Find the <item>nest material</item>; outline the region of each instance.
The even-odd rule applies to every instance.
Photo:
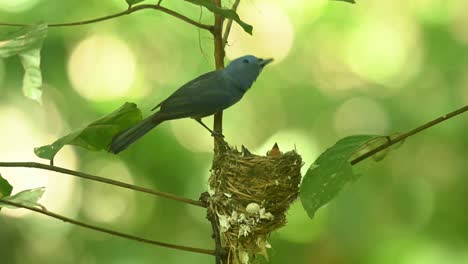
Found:
[[[228,251],[229,263],[248,263],[250,257],[261,254],[267,258],[266,250],[269,246],[267,240],[270,233],[286,224],[286,218],[285,214],[291,204],[298,196],[301,178],[300,169],[303,164],[300,155],[293,150],[288,152],[274,155],[260,156],[252,154],[245,148],[241,152],[229,146],[226,142],[218,140],[209,182],[211,191],[211,196],[209,200],[209,208],[218,221],[223,245]]]

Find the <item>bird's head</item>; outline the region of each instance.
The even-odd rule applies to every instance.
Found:
[[[265,66],[273,61],[273,59],[266,59],[258,58],[252,55],[247,55],[241,57],[234,60],[226,67],[224,71],[232,78],[241,85],[241,89],[245,90],[249,89],[257,78],[260,73]]]

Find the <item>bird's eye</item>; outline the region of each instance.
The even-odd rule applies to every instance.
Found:
[[[245,60],[244,58],[243,63],[247,63],[248,65],[249,62],[246,58]]]

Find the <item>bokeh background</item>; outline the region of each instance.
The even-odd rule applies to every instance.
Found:
[[[244,145],[257,153],[264,153],[277,141],[282,150],[297,149],[305,160],[304,171],[322,151],[342,137],[354,134],[387,134],[411,129],[468,103],[468,2],[461,0],[400,0],[358,1],[357,5],[325,0],[246,0],[241,2],[239,13],[243,19],[254,26],[254,36],[247,35],[235,24],[227,49],[227,60],[249,53],[277,59],[266,69],[242,101],[224,113],[224,131],[227,141],[234,145]],[[293,204],[288,216],[289,224],[271,236],[270,263],[372,264],[468,264],[468,215],[465,210],[468,199],[468,117],[460,116],[409,139],[380,162],[367,161],[356,168],[364,177],[348,187],[311,221],[303,211],[299,201]],[[44,102],[42,106],[22,96],[21,86],[23,70],[17,57],[0,61],[0,161],[43,161],[34,156],[32,148],[46,144],[108,113],[127,101],[137,102],[146,116],[151,108],[188,80],[214,68],[212,36],[161,12],[147,10],[109,21],[78,27],[51,28],[42,51]],[[42,186],[47,188],[43,203],[49,210],[101,226],[172,243],[212,248],[211,231],[203,210],[163,199],[49,172],[30,169],[1,168],[0,173],[15,186],[14,192]],[[91,152],[66,146],[55,159],[57,165],[197,199],[200,193],[206,191],[212,155],[212,137],[193,120],[179,120],[165,123],[119,156],[101,152]],[[79,228],[23,210],[3,210],[0,216],[0,256],[5,264],[38,263],[54,264],[141,263],[214,263],[213,257],[151,246]],[[0,21],[21,23],[77,21],[118,12],[126,8],[125,1],[0,0]],[[162,1],[164,5],[205,23],[212,23],[211,13],[182,1]],[[1,26],[0,33],[15,30]]]

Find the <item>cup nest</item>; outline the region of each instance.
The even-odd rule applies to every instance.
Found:
[[[271,155],[261,156],[252,154],[245,148],[240,151],[231,147],[223,140],[219,140],[216,145],[214,158],[209,181],[210,189],[210,197],[208,201],[209,209],[217,221],[221,237],[222,245],[227,251],[229,262],[234,264],[243,263],[249,263],[249,258],[255,258],[259,253],[268,259],[267,250],[270,246],[267,240],[271,232],[286,224],[286,213],[290,205],[298,197],[301,178],[300,170],[303,164],[301,157],[295,150],[280,154],[279,149]]]

